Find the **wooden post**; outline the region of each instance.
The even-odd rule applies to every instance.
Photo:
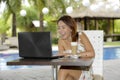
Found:
[[[44,16],[41,12],[40,15],[40,31],[44,31],[43,20],[43,16]]]
[[[113,29],[112,33],[114,34],[114,18],[112,18],[112,31]]]
[[[95,29],[98,30],[99,29],[98,26],[97,19],[95,17],[94,21],[95,25]]]
[[[88,18],[84,17],[84,30],[87,30],[87,19]]]
[[[110,19],[107,19],[108,24],[107,27],[107,34],[110,34]]]

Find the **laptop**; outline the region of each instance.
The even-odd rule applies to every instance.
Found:
[[[51,59],[63,57],[61,56],[53,55],[52,51],[51,36],[51,32],[19,32],[18,35],[19,52],[19,56],[23,58],[32,58],[39,59],[37,58],[42,59]]]

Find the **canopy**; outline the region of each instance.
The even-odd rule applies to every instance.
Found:
[[[109,10],[103,11],[95,11],[97,12],[93,11],[92,11],[88,9],[83,9],[80,8],[73,10],[73,12],[68,15],[72,16],[74,18],[82,18],[86,17],[95,18],[109,18],[120,19],[120,12],[118,11],[119,12],[115,11],[107,11]]]

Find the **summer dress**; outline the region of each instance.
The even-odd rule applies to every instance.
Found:
[[[87,71],[83,70],[79,79],[80,80],[93,80],[93,73],[92,75],[93,71],[92,73],[92,67],[88,70],[90,71]],[[81,39],[79,37],[78,42],[78,52],[77,50],[78,53],[86,51],[85,50],[84,45],[81,43],[80,42]],[[64,53],[71,53],[71,50],[65,50]],[[64,66],[61,68],[70,69],[68,67]],[[79,67],[71,66],[70,67],[70,68],[75,67],[77,69],[79,69]],[[83,33],[78,34],[81,35]]]

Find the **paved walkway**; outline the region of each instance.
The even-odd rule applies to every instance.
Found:
[[[49,66],[43,66],[45,67],[41,66],[43,67],[28,69],[24,69],[10,70],[6,70],[0,71],[0,80],[52,80],[52,78],[51,67]]]
[[[120,59],[115,59],[117,60],[108,60],[104,61],[104,62],[103,66],[104,65],[103,67],[104,69],[103,68],[104,72],[103,70],[104,74],[103,72],[104,76],[104,80],[120,80]]]

